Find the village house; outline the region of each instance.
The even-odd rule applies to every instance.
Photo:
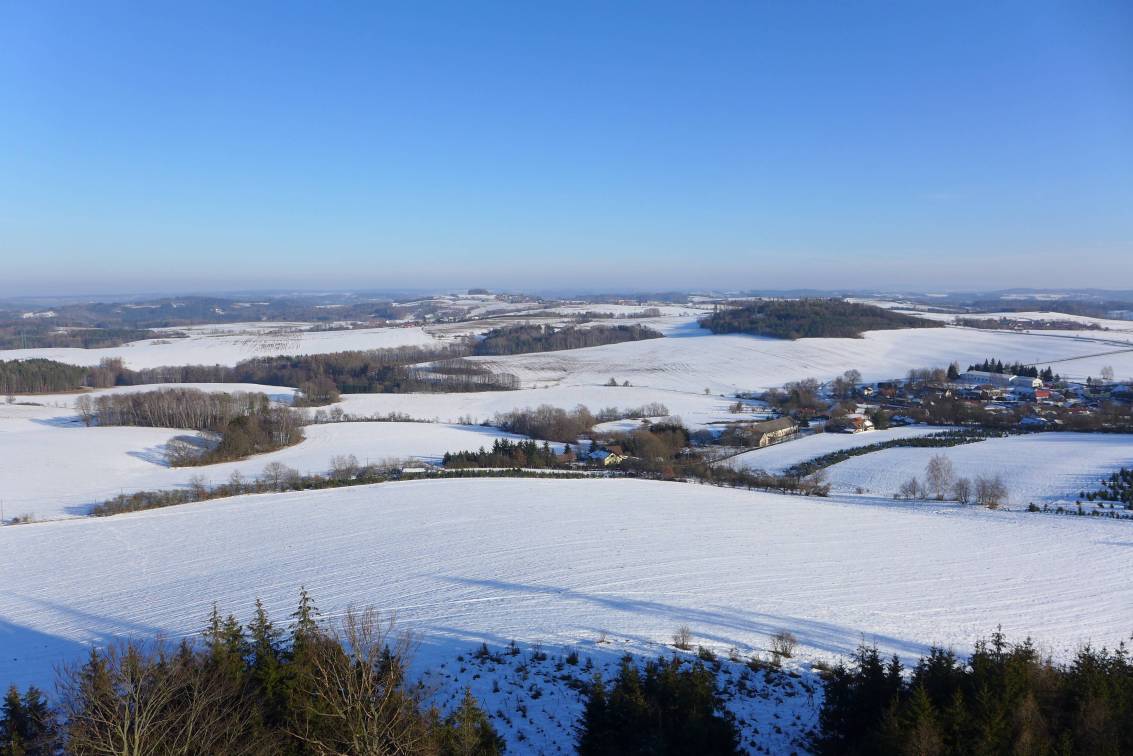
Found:
[[[786,417],[770,420],[751,424],[744,429],[744,433],[747,437],[750,445],[761,448],[786,439],[798,433],[798,425],[793,419]]]
[[[872,430],[874,429],[874,425],[867,415],[859,412],[848,414],[840,418],[836,422],[838,432],[849,433],[857,433]]]

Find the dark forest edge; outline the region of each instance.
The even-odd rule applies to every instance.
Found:
[[[202,632],[173,646],[162,639],[122,641],[58,668],[55,701],[36,688],[9,689],[0,709],[0,753],[9,756],[102,753],[220,753],[243,754],[394,753],[432,755],[500,754],[505,744],[469,690],[448,715],[428,703],[425,688],[408,677],[415,637],[398,629],[392,616],[350,609],[337,623],[323,621],[307,592],[303,590],[286,626],[275,623],[258,600],[247,626],[214,608]],[[739,695],[772,701],[783,692],[782,681],[794,677],[805,691],[821,685],[823,696],[816,725],[801,744],[821,755],[938,756],[968,754],[1119,754],[1133,752],[1133,664],[1124,643],[1113,650],[1082,646],[1067,663],[1044,657],[1030,640],[1011,644],[999,630],[977,643],[968,658],[935,646],[910,667],[866,644],[836,665],[782,666],[794,653],[795,637],[785,630],[772,638],[771,657],[729,655],[729,667],[708,648],[693,651],[680,630],[674,637],[675,650],[654,660],[626,654],[607,680],[575,651],[561,658],[561,673],[586,704],[573,728],[575,750],[587,756],[639,753],[739,755],[744,722],[726,707],[726,699]],[[521,653],[514,643],[497,654],[483,644],[470,658],[498,662]],[[537,648],[521,664],[539,663],[548,657]]]
[[[424,689],[410,681],[407,673],[415,639],[373,610],[349,610],[337,623],[324,622],[305,590],[286,630],[272,621],[258,599],[252,620],[245,628],[231,614],[223,618],[215,607],[201,635],[171,645],[162,639],[122,641],[104,649],[92,649],[85,662],[65,664],[58,673],[58,707],[52,708],[42,691],[9,689],[0,714],[0,755],[43,756],[50,754],[324,754],[337,753],[495,756],[505,745],[470,692],[448,716],[426,703]]]
[[[875,647],[861,646],[849,664],[841,663],[825,674],[825,699],[814,744],[819,754],[896,756],[900,754],[942,755],[947,754],[1119,754],[1133,752],[1133,664],[1124,643],[1112,651],[1084,646],[1069,663],[1059,664],[1043,657],[1029,640],[1013,645],[999,632],[978,643],[971,657],[963,661],[951,651],[935,647],[907,673],[896,656],[884,661]]]
[[[741,333],[785,339],[816,338],[860,338],[865,331],[944,327],[941,323],[869,305],[848,302],[838,299],[801,299],[797,300],[767,300],[751,302],[735,307],[720,307],[711,315],[701,320],[701,325],[716,334]]]

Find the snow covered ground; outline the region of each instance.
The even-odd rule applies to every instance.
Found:
[[[1133,571],[1129,523],[958,508],[950,505],[864,503],[790,497],[686,484],[621,480],[488,479],[415,481],[300,493],[253,495],[108,518],[68,520],[0,528],[0,681],[46,684],[60,658],[79,658],[87,644],[161,632],[173,638],[199,631],[214,602],[246,619],[257,596],[277,618],[292,611],[300,585],[308,587],[326,618],[336,617],[351,603],[396,613],[400,624],[421,634],[420,665],[435,667],[483,641],[498,650],[513,639],[555,652],[570,646],[596,653],[603,635],[613,650],[654,654],[664,649],[678,625],[688,624],[696,642],[723,652],[733,645],[743,654],[767,648],[770,635],[784,628],[798,636],[804,661],[848,654],[862,639],[907,657],[924,652],[931,643],[951,644],[961,651],[1000,624],[1012,638],[1030,634],[1042,648],[1061,658],[1085,640],[1112,646],[1132,631],[1133,586],[1117,577]]]
[[[740,469],[761,470],[771,473],[780,473],[792,466],[837,451],[861,447],[898,439],[922,436],[947,430],[938,426],[910,426],[852,434],[836,433],[822,433],[805,436],[761,449],[756,449],[731,458],[727,461],[729,465]]]
[[[1122,466],[1133,467],[1133,436],[1119,434],[1041,433],[993,439],[947,448],[893,448],[855,457],[826,468],[835,492],[852,492],[860,488],[867,494],[891,497],[904,481],[914,476],[923,480],[926,463],[935,454],[941,454],[951,460],[958,476],[973,477],[980,475],[1001,475],[1009,491],[1009,507],[1022,508],[1033,502],[1037,505],[1074,502],[1080,491],[1098,489],[1101,479]]]
[[[793,341],[738,335],[712,335],[692,322],[664,338],[564,351],[480,359],[499,371],[515,373],[526,386],[557,386],[602,385],[611,378],[637,386],[682,391],[731,395],[734,391],[761,390],[806,377],[830,380],[849,369],[858,369],[867,382],[904,376],[911,367],[945,366],[954,360],[964,366],[994,356],[1007,362],[1049,364],[1067,379],[1099,375],[1103,366],[1111,365],[1118,376],[1133,375],[1133,349],[1121,341],[1105,342],[1104,333],[1076,332],[1074,339],[1037,333],[1018,333],[959,328],[917,329],[867,332],[862,339],[802,339]]]
[[[671,414],[679,416],[691,428],[699,428],[714,422],[751,417],[750,413],[739,415],[729,410],[736,400],[694,392],[636,386],[618,387],[586,385],[565,385],[512,391],[455,393],[403,394],[364,394],[344,395],[338,405],[346,413],[357,416],[385,415],[391,412],[402,412],[413,418],[455,422],[465,416],[477,423],[492,420],[496,414],[546,404],[566,409],[584,405],[595,413],[604,408],[631,409],[655,402],[664,404]]]
[[[361,463],[378,463],[384,460],[410,458],[437,461],[445,452],[476,449],[506,435],[488,428],[426,423],[395,423],[373,422],[324,424],[306,427],[306,439],[294,446],[240,461],[197,467],[170,468],[165,461],[165,445],[174,437],[195,435],[192,431],[131,427],[87,427],[55,417],[2,417],[10,409],[0,404],[0,492],[6,517],[30,515],[37,519],[84,515],[92,505],[124,492],[187,487],[194,476],[201,476],[212,485],[224,482],[237,470],[246,478],[256,478],[268,463],[279,462],[305,473],[326,473],[334,456],[354,454]]]
[[[285,354],[296,355],[417,345],[436,345],[437,339],[419,327],[362,329],[334,331],[314,331],[292,328],[241,330],[234,332],[229,329],[211,326],[207,329],[194,329],[187,338],[158,339],[127,343],[122,346],[96,349],[68,348],[47,348],[0,351],[0,360],[22,359],[40,357],[78,365],[96,365],[104,358],[121,358],[127,367],[138,369],[171,365],[234,365],[239,361],[255,357]]]

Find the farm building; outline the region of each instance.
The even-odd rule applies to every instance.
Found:
[[[1027,376],[1020,376],[1004,373],[998,373],[972,370],[962,373],[957,377],[956,382],[967,385],[978,386],[988,385],[1001,388],[1037,388],[1043,385],[1041,379]]]
[[[791,418],[784,417],[762,422],[753,423],[744,430],[752,446],[763,447],[776,443],[792,436],[798,432],[798,424]]]

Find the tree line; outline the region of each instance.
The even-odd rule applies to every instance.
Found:
[[[0,393],[7,395],[26,393],[51,393],[72,391],[81,386],[89,369],[40,358],[33,359],[0,361]]]
[[[1043,658],[1030,641],[1011,645],[998,631],[988,640],[978,642],[970,658],[961,661],[952,651],[934,648],[917,662],[909,675],[897,657],[885,661],[874,647],[861,646],[849,664],[840,663],[826,674],[824,701],[814,745],[820,754],[895,756],[909,754],[932,756],[979,754],[1117,754],[1133,752],[1133,662],[1123,644],[1114,650],[1081,647],[1071,662],[1062,665]]]
[[[517,389],[519,380],[513,374],[493,372],[485,366],[458,358],[471,352],[465,345],[449,345],[444,347],[406,347],[312,355],[263,357],[243,361],[234,366],[210,365],[168,366],[136,370],[127,368],[119,358],[104,358],[97,366],[83,367],[43,359],[0,361],[0,392],[8,394],[74,391],[83,388],[101,388],[168,383],[250,383],[299,388],[298,404],[321,405],[337,401],[343,393],[459,392]]]
[[[840,299],[799,299],[795,300],[760,300],[734,307],[717,307],[713,314],[701,320],[701,325],[716,334],[741,333],[793,340],[801,338],[859,338],[864,331],[877,330],[942,327],[940,323],[865,304],[847,302]]]
[[[967,370],[1001,374],[1007,374],[1035,378],[1041,378],[1045,382],[1054,382],[1055,376],[1052,369],[1048,366],[1041,371],[1033,365],[1025,365],[1019,362],[1011,363],[1006,363],[998,359],[988,358],[981,363],[970,365]]]
[[[556,454],[547,442],[540,445],[535,440],[517,441],[506,439],[495,439],[490,450],[486,450],[482,447],[477,451],[464,451],[443,454],[442,463],[446,469],[477,468],[553,468],[563,466],[568,454]]]
[[[233,615],[222,616],[215,607],[202,634],[172,646],[161,640],[119,642],[104,650],[92,649],[84,662],[65,665],[58,674],[59,705],[52,709],[42,691],[9,689],[0,716],[0,753],[10,756],[46,756],[50,754],[319,755],[324,754],[454,756],[496,756],[505,746],[468,690],[458,707],[447,715],[425,703],[422,690],[407,677],[413,639],[375,611],[348,610],[338,623],[324,622],[305,589],[287,625],[276,624],[258,599],[252,619],[245,627]]]
[[[1092,502],[1099,501],[1123,503],[1125,510],[1133,510],[1133,469],[1123,467],[1102,481],[1101,488],[1088,492],[1083,490],[1080,494],[1081,499]]]
[[[44,348],[103,348],[119,346],[127,342],[158,338],[176,338],[184,335],[179,333],[157,332],[151,330],[125,327],[95,328],[82,327],[62,328],[55,322],[21,320],[9,323],[0,323],[0,350]]]
[[[492,424],[506,431],[535,438],[571,443],[590,433],[595,425],[622,419],[635,419],[666,416],[670,413],[664,403],[652,402],[636,407],[623,409],[608,407],[594,413],[587,407],[581,404],[570,410],[546,404],[496,414]]]
[[[273,404],[265,394],[250,392],[208,392],[197,389],[168,388],[145,392],[105,394],[95,397],[83,394],[76,401],[76,407],[85,425],[159,427],[195,430],[215,434],[217,443],[210,445],[175,438],[166,444],[167,460],[174,466],[204,465],[241,459],[296,444],[304,438],[302,416],[290,408]]]
[[[586,328],[525,324],[489,330],[474,346],[472,354],[483,356],[498,356],[574,349],[663,337],[660,332],[642,325],[599,325]]]

